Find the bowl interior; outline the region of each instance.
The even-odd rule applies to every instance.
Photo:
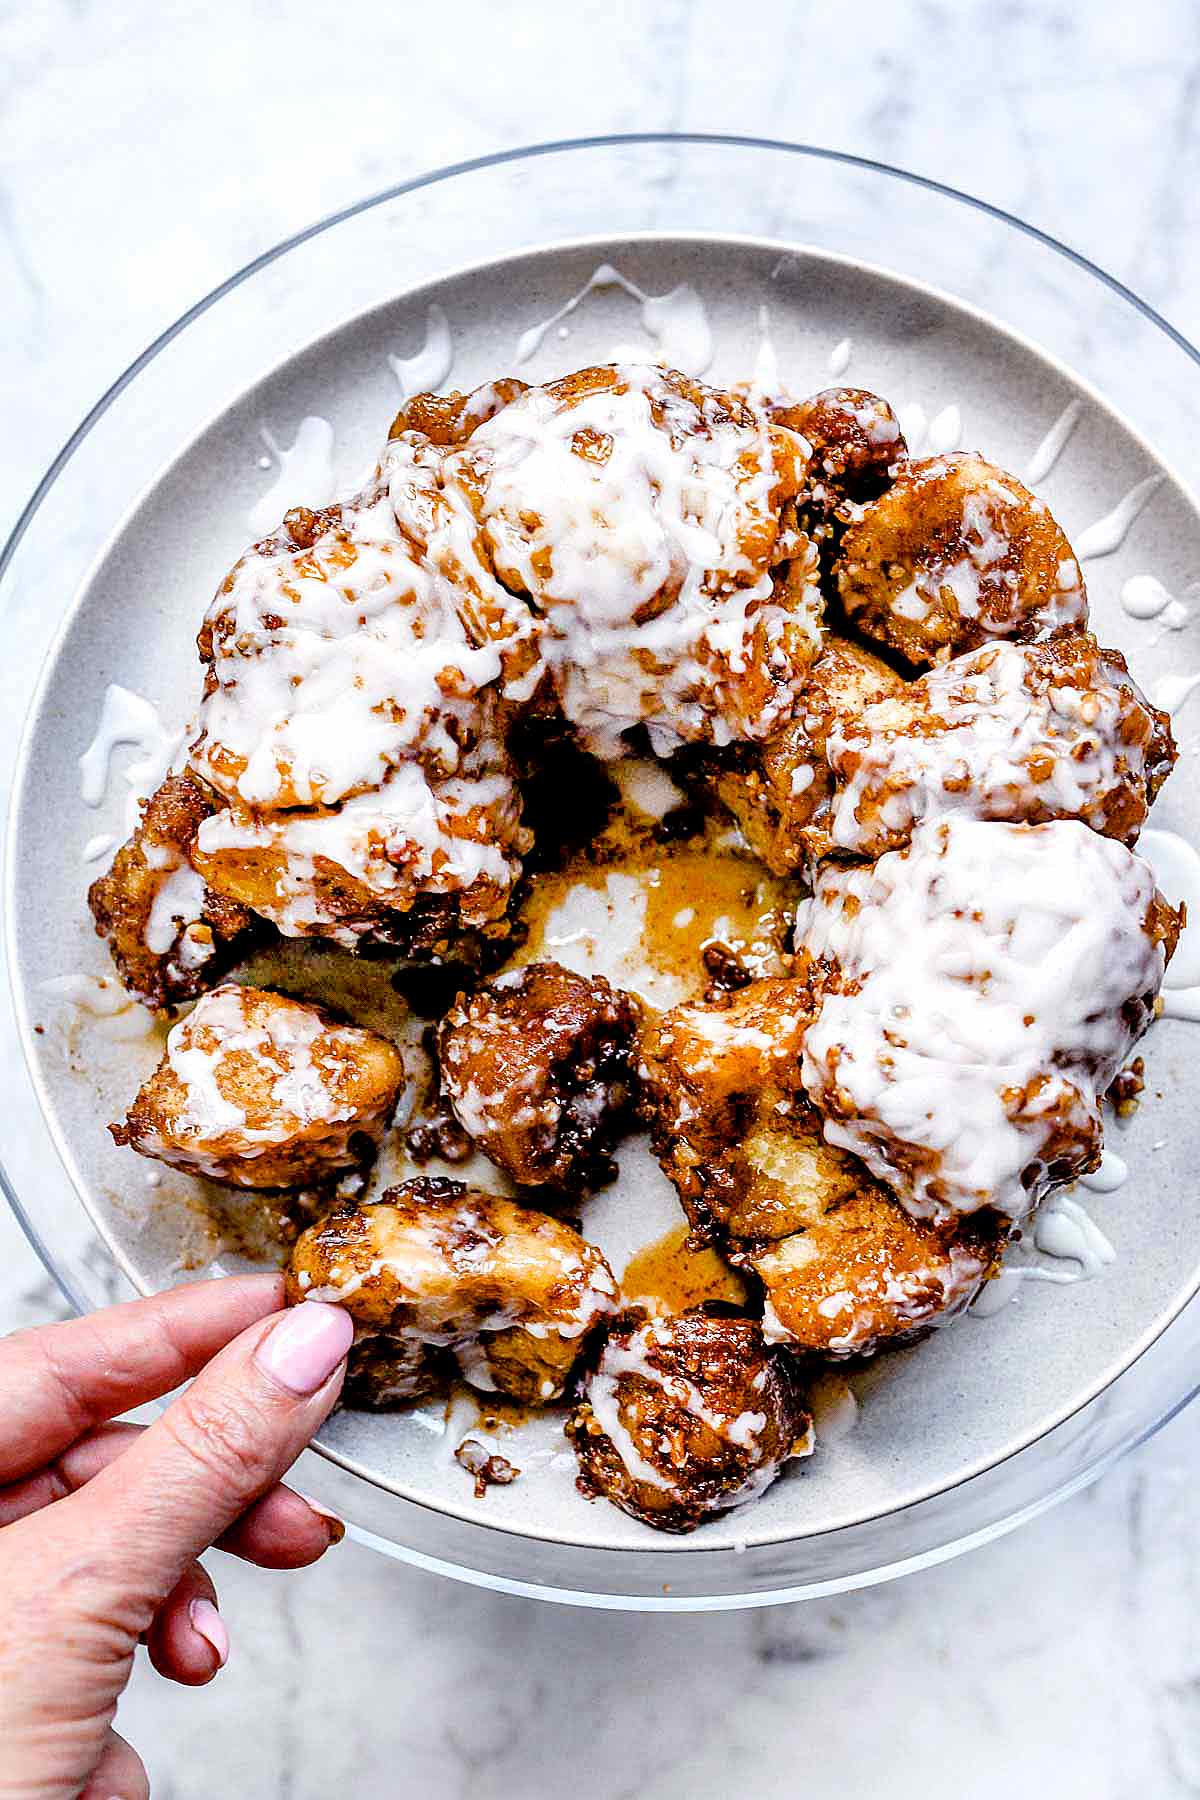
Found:
[[[704,354],[691,302],[667,310],[677,336],[656,347],[637,298],[618,286],[593,287],[516,369],[530,332],[582,291],[604,263],[651,295],[691,287],[711,336],[710,379],[743,380],[772,356],[788,389],[802,393],[845,380],[884,393],[898,409],[914,449],[973,448],[1034,482],[1074,542],[1142,483],[1157,478],[1120,543],[1085,564],[1098,635],[1123,650],[1144,686],[1200,662],[1200,627],[1131,619],[1119,603],[1125,581],[1149,573],[1180,594],[1200,561],[1200,517],[1187,493],[1134,431],[1067,371],[961,304],[868,266],[801,249],[725,238],[643,238],[551,248],[461,273],[357,317],[260,379],[178,455],[117,529],[78,596],[43,678],[19,776],[11,857],[16,992],[30,1065],[63,1162],[103,1235],[139,1288],[154,1290],[199,1267],[235,1268],[248,1259],[202,1185],[116,1149],[105,1130],[161,1053],[161,1032],[144,1030],[136,1013],[98,1018],[46,983],[111,973],[86,911],[85,888],[102,863],[84,861],[97,836],[123,836],[130,750],[117,749],[102,805],[85,805],[78,770],[111,682],[149,698],[170,734],[182,731],[198,695],[194,629],[217,580],[265,520],[261,505],[280,477],[278,450],[295,446],[284,503],[320,498],[330,462],[342,489],[371,463],[406,382],[468,387],[502,372],[540,378],[632,351]],[[912,1504],[1012,1455],[1101,1391],[1170,1321],[1200,1280],[1188,1180],[1200,1153],[1200,1123],[1184,1023],[1164,1022],[1148,1038],[1146,1104],[1110,1136],[1131,1170],[1121,1191],[1086,1199],[1119,1254],[1101,1280],[1066,1286],[1032,1283],[996,1315],[965,1320],[848,1376],[860,1404],[853,1429],[789,1472],[760,1503],[703,1529],[696,1547],[762,1543],[826,1532]],[[486,1523],[524,1534],[602,1547],[681,1548],[573,1490],[574,1467],[553,1417],[522,1427],[505,1451],[525,1471],[519,1483],[489,1492]],[[449,1454],[461,1436],[436,1408],[405,1415],[338,1414],[323,1431],[321,1446],[366,1479],[466,1520],[480,1516],[467,1479]],[[624,1150],[620,1182],[586,1203],[584,1227],[620,1270],[631,1253],[677,1220],[675,1199],[640,1141]],[[262,967],[298,991],[341,996],[351,1012],[401,1033],[408,1029],[384,967],[296,949]],[[1189,715],[1179,718],[1186,759],[1156,811],[1154,823],[1193,838],[1199,802],[1187,777]],[[616,954],[601,929],[597,959]]]

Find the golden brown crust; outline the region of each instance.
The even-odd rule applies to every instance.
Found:
[[[318,511],[298,507],[233,566],[214,597],[197,642],[207,675],[191,765],[221,797],[220,811],[201,825],[194,854],[209,884],[274,922],[285,935],[331,937],[349,947],[362,940],[410,946],[412,920],[422,903],[438,903],[440,921],[464,932],[493,930],[503,918],[529,842],[504,742],[511,714],[500,693],[501,679],[533,652],[534,620],[494,580],[464,499],[447,476],[450,454],[414,432],[387,444],[375,470],[357,495]]]
[[[414,1366],[423,1371],[453,1356],[466,1380],[534,1405],[559,1397],[592,1329],[616,1307],[617,1285],[603,1256],[568,1224],[447,1178],[418,1178],[389,1189],[377,1203],[338,1205],[296,1241],[287,1273],[287,1297],[292,1304],[311,1296],[345,1304],[383,1369],[409,1366],[422,1348]],[[424,1361],[425,1350],[438,1353],[431,1366]]]
[[[142,806],[142,815],[130,839],[118,851],[108,872],[91,884],[88,896],[97,934],[106,939],[125,988],[150,1007],[169,1008],[195,997],[216,982],[249,949],[256,934],[264,929],[248,909],[214,888],[180,881],[178,873],[191,867],[195,837],[201,823],[216,810],[205,791],[190,775],[171,775]],[[179,910],[164,889],[174,875]],[[147,941],[147,930],[164,948],[152,948]]]
[[[788,1458],[811,1450],[811,1418],[804,1409],[792,1364],[766,1346],[757,1321],[703,1306],[672,1317],[651,1318],[630,1313],[611,1330],[597,1365],[583,1383],[584,1398],[565,1426],[579,1460],[581,1490],[590,1496],[601,1495],[630,1515],[660,1530],[682,1533],[766,1490]]]
[[[757,1275],[765,1290],[764,1327],[770,1341],[815,1354],[840,1357],[867,1355],[885,1344],[896,1344],[965,1308],[1002,1252],[1008,1228],[995,1214],[978,1214],[956,1229],[940,1229],[910,1217],[886,1188],[874,1181],[853,1157],[824,1143],[816,1114],[791,1121],[774,1132],[775,1180],[788,1184],[796,1215],[806,1209],[810,1220],[802,1229],[778,1240],[734,1247],[734,1264]]]
[[[537,963],[499,978],[457,1001],[438,1028],[437,1051],[443,1089],[459,1122],[482,1152],[520,1186],[553,1187],[577,1196],[612,1179],[616,1171],[610,1152],[629,1117],[632,1097],[631,1057],[640,1011],[636,1001],[600,977],[584,977],[553,963]]]
[[[1188,921],[1186,903],[1174,907],[1156,887],[1144,921],[1146,932],[1152,942],[1163,946],[1164,966],[1169,966],[1177,948],[1180,936]],[[1146,1030],[1153,1019],[1157,996],[1153,995],[1129,1003],[1125,1011],[1137,1036]]]
[[[849,620],[868,638],[894,650],[919,669],[998,637],[1027,642],[1086,622],[1086,594],[1080,569],[1066,537],[1045,506],[1015,478],[976,455],[964,453],[900,464],[886,492],[851,513],[833,567],[837,593]]]
[[[1074,817],[1106,836],[1131,844],[1136,840],[1153,800],[1177,757],[1168,714],[1150,705],[1130,678],[1124,656],[1101,648],[1088,633],[1073,632],[1035,645],[992,644],[966,654],[840,723],[834,741],[825,746],[839,816],[825,819],[809,834],[813,855],[837,848],[872,857],[905,844],[919,820],[958,810],[979,818],[1035,824]]]
[[[197,865],[207,881],[233,901],[260,916],[268,916],[276,906],[288,875],[289,859],[286,844],[268,837],[262,845],[197,852]],[[331,858],[318,854],[313,857],[310,883],[316,912],[386,940],[391,912]]]
[[[468,393],[456,391],[444,395],[428,393],[417,395],[406,401],[393,420],[388,435],[390,441],[407,432],[415,432],[437,446],[445,448],[461,448],[477,427],[527,390],[528,384],[516,377],[500,377]]]
[[[908,453],[895,413],[886,400],[867,390],[834,386],[803,399],[769,407],[771,420],[797,433],[811,445],[812,453],[801,506],[810,508],[815,517],[827,519],[844,500],[863,501],[876,495],[888,483],[891,466]]]
[[[757,1275],[766,1289],[767,1336],[803,1351],[839,1355],[862,1354],[923,1329],[970,1298],[999,1250],[1001,1229],[989,1221],[956,1233],[913,1219],[855,1157],[824,1139],[820,1117],[802,1093],[799,1050],[816,1005],[807,985],[795,980],[754,983],[723,1004],[678,1006],[645,1036],[642,1072],[656,1151],[697,1233],[715,1240],[736,1265]]]
[[[804,982],[783,978],[755,981],[720,1001],[679,1005],[644,1032],[639,1074],[659,1160],[678,1192],[693,1228],[700,1234],[729,1231],[736,1235],[777,1234],[770,1229],[775,1207],[762,1182],[752,1180],[745,1143],[761,1111],[769,1114],[777,1102],[789,1106],[800,1093],[800,1056],[803,1034],[815,1013],[812,997]]]
[[[162,1062],[138,1092],[123,1124],[109,1126],[115,1141],[148,1156],[233,1187],[271,1190],[307,1185],[363,1163],[376,1149],[395,1107],[405,1070],[397,1049],[379,1034],[340,1023],[321,1007],[267,991],[228,984],[207,995],[170,1033]]]
[[[797,717],[758,751],[743,753],[714,779],[717,794],[735,815],[753,849],[776,871],[803,867],[836,852],[873,858],[907,842],[917,822],[951,813],[1033,824],[1076,817],[1103,834],[1132,844],[1177,754],[1168,715],[1150,704],[1130,678],[1122,655],[1099,647],[1090,633],[1072,632],[1035,645],[988,644],[907,683],[855,646],[834,639],[808,678]]]
[[[484,879],[458,893],[414,893],[406,908],[385,905],[335,861],[318,853],[311,860],[306,888],[313,912],[328,923],[311,926],[305,935],[335,937],[350,933],[355,947],[391,947],[403,955],[453,963],[467,969],[496,964],[490,946],[507,944],[512,934],[508,895]],[[214,895],[254,917],[261,928],[290,889],[295,863],[288,850],[286,820],[278,837],[264,830],[262,845],[195,853],[195,861]],[[484,809],[476,808],[462,820],[477,827],[479,841],[485,841],[490,823]],[[516,855],[529,841],[522,831],[509,832],[508,844]]]
[[[745,751],[715,776],[714,792],[737,820],[751,848],[774,874],[785,874],[801,867],[827,847],[827,836],[820,822],[827,809],[832,785],[825,753],[827,738],[836,725],[852,719],[873,702],[904,692],[906,684],[881,658],[851,640],[830,634],[802,689],[795,717],[757,749]]]

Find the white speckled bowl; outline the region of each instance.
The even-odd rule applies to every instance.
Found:
[[[158,1052],[151,1039],[119,1042],[74,1020],[41,984],[66,972],[107,968],[83,907],[85,840],[120,826],[118,796],[97,814],[80,802],[77,767],[110,680],[144,693],[181,723],[195,698],[194,626],[215,582],[251,533],[246,518],[274,477],[260,468],[264,429],[290,443],[306,414],[328,418],[343,480],[370,461],[399,397],[389,358],[419,352],[431,303],[451,322],[456,387],[512,369],[521,335],[580,290],[603,261],[655,294],[686,281],[701,295],[714,335],[713,378],[746,377],[761,343],[763,312],[786,385],[803,392],[843,379],[884,392],[908,419],[925,412],[928,448],[974,447],[1021,474],[1070,408],[1073,428],[1037,484],[1076,543],[1139,483],[1155,478],[1120,544],[1086,564],[1096,626],[1146,682],[1200,664],[1200,627],[1169,633],[1124,615],[1117,596],[1129,575],[1149,572],[1180,594],[1200,567],[1200,517],[1186,486],[1200,376],[1194,352],[1120,288],[1014,222],[895,172],[788,147],[669,138],[547,148],[446,173],[372,202],[276,251],[182,320],[97,408],[50,472],[5,554],[4,600],[22,650],[8,710],[9,757],[48,645],[16,772],[8,850],[8,957],[32,1086],[14,1096],[3,1135],[11,1198],[74,1303],[96,1304],[114,1263],[143,1290],[178,1278],[181,1243],[198,1240],[189,1182],[169,1172],[157,1188],[104,1131]],[[856,1430],[792,1471],[759,1504],[674,1541],[579,1497],[545,1426],[512,1453],[528,1474],[480,1503],[429,1426],[402,1416],[339,1414],[324,1428],[319,1486],[362,1529],[396,1553],[472,1578],[599,1604],[731,1606],[877,1579],[1002,1528],[1088,1477],[1189,1394],[1199,1272],[1189,1173],[1200,1158],[1200,1113],[1189,1103],[1188,1024],[1158,1025],[1146,1045],[1152,1099],[1119,1135],[1130,1183],[1089,1203],[1119,1252],[1102,1281],[1065,1288],[1033,1285],[996,1317],[968,1320],[853,1377],[861,1404]],[[585,1229],[620,1263],[671,1219],[673,1202],[642,1146],[631,1146],[620,1185],[588,1202]],[[519,372],[541,378],[642,340],[636,304],[610,289],[589,295]],[[1195,836],[1196,806],[1185,757],[1154,822]],[[86,1213],[64,1193],[63,1165]]]

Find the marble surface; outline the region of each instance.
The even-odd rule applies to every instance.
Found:
[[[313,217],[424,167],[535,138],[647,127],[736,131],[825,142],[938,175],[1030,218],[1122,276],[1193,336],[1200,331],[1200,11],[1188,0],[1098,1],[1086,8],[1028,0],[870,0],[851,8],[761,0],[748,17],[715,0],[660,0],[623,10],[594,0],[510,7],[460,0],[452,19],[438,9],[224,0],[46,0],[36,6],[0,4],[0,392],[0,530],[8,526],[51,454],[100,390],[183,307],[240,263]],[[204,1693],[181,1694],[141,1668],[122,1710],[122,1727],[145,1752],[160,1800],[229,1794],[303,1800],[330,1792],[493,1797],[581,1788],[601,1800],[723,1797],[745,1781],[759,1795],[1000,1796],[1025,1789],[1075,1800],[1200,1794],[1200,1555],[1194,1494],[1200,1463],[1200,1409],[1192,1409],[1089,1492],[973,1557],[881,1589],[757,1614],[654,1618],[581,1613],[486,1594],[400,1568],[348,1542],[301,1576],[266,1576],[214,1557],[234,1646],[230,1668]],[[0,1216],[0,1328],[52,1315],[55,1294],[7,1216]]]

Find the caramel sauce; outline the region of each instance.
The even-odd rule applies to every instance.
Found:
[[[711,1249],[696,1251],[686,1247],[690,1228],[683,1222],[635,1254],[621,1277],[622,1294],[630,1301],[657,1302],[670,1312],[680,1312],[710,1299],[745,1307],[748,1297],[746,1286],[738,1274]]]
[[[795,881],[774,877],[729,841],[728,833],[713,826],[685,841],[664,843],[620,814],[603,835],[559,869],[538,874],[521,912],[527,936],[513,963],[554,960],[585,973],[598,973],[635,994],[651,1009],[664,1009],[701,994],[709,981],[702,960],[704,947],[715,939],[729,946],[757,975],[784,972],[783,948],[800,890]]]
[[[650,963],[694,980],[705,944],[716,938],[761,960],[779,952],[785,927],[786,884],[740,855],[707,847],[695,849],[683,846],[665,853],[645,868],[644,883],[647,899],[643,944]]]
[[[543,1416],[547,1410],[546,1405],[534,1406],[498,1393],[483,1394],[464,1387],[463,1392],[476,1407],[479,1428],[491,1434],[513,1432],[533,1418]]]

